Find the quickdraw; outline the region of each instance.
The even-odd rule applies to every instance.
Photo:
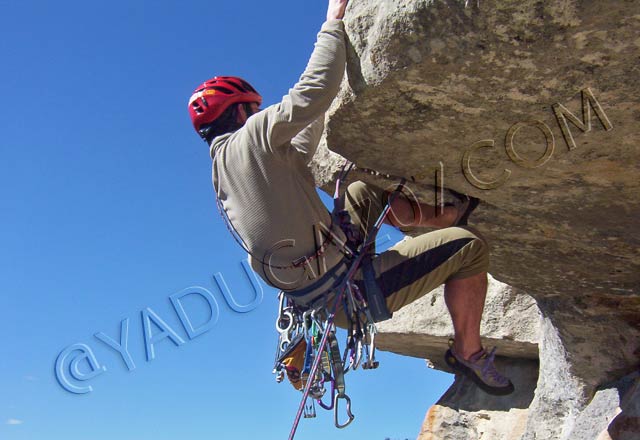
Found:
[[[368,236],[359,241],[354,236],[355,231],[339,198],[339,186],[351,167],[343,169],[337,181],[334,197],[334,216],[347,235],[348,243],[353,249],[352,257],[345,275],[328,292],[324,292],[312,306],[299,306],[284,292],[279,292],[279,311],[275,326],[279,334],[273,372],[280,383],[286,375],[294,387],[303,394],[288,440],[293,440],[301,417],[310,418],[316,415],[315,404],[326,410],[333,410],[335,426],[340,429],[348,426],[355,418],[351,410],[351,399],[346,393],[344,375],[351,370],[356,370],[361,364],[363,369],[375,369],[380,364],[375,359],[375,322],[391,317],[387,309],[376,312],[375,308],[381,308],[380,304],[370,306],[367,300],[371,301],[370,283],[364,283],[368,292],[361,292],[354,281],[354,274],[370,256],[370,250],[377,234],[389,211],[395,195],[402,190],[405,180],[401,179],[400,183],[377,220]],[[340,306],[348,321],[346,346],[342,354],[336,336],[335,316]],[[339,401],[344,400],[346,419],[340,422]],[[381,291],[373,302],[380,302]],[[328,387],[330,391],[327,400],[326,396]],[[305,358],[300,359],[302,352]]]

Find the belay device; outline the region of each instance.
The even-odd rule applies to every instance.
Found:
[[[315,404],[326,410],[333,410],[336,428],[345,428],[355,419],[351,409],[351,401],[345,390],[344,376],[348,371],[357,369],[361,364],[363,369],[373,369],[379,367],[375,357],[375,342],[376,328],[375,323],[390,318],[383,294],[375,282],[370,249],[389,211],[394,198],[402,189],[405,182],[403,178],[376,221],[371,232],[362,240],[355,241],[350,239],[350,220],[339,197],[339,186],[350,170],[351,165],[347,170],[343,169],[337,181],[334,202],[333,220],[339,223],[351,244],[355,243],[345,274],[326,292],[319,294],[319,298],[310,305],[302,306],[295,303],[296,292],[279,292],[279,310],[276,326],[279,335],[275,359],[274,373],[278,382],[282,382],[286,375],[294,387],[303,394],[288,440],[294,438],[302,413],[305,418],[316,417]],[[340,305],[348,321],[346,346],[342,354],[337,340],[334,319]],[[354,274],[362,267],[363,283],[367,293],[361,291],[354,281]],[[341,399],[344,403],[347,418],[340,422],[339,407]]]

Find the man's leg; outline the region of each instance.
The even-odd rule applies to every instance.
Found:
[[[457,203],[448,203],[443,206],[434,206],[418,201],[411,190],[407,190],[408,194],[403,191],[398,192],[394,191],[387,193],[395,195],[387,219],[387,223],[406,231],[416,227],[425,227],[439,229],[454,226],[467,225],[468,218],[479,203],[479,199],[451,191],[457,200]]]
[[[454,327],[455,336],[454,343],[445,355],[445,361],[450,367],[472,379],[479,387],[488,393],[496,395],[506,395],[514,392],[514,387],[509,379],[496,370],[494,363],[495,348],[489,353],[482,347],[479,330],[487,289],[487,280],[486,273],[481,273],[467,278],[452,280],[445,283],[445,301],[451,315]]]
[[[452,226],[461,214],[457,206],[446,205],[441,208],[417,201],[413,197],[413,193],[409,192],[409,194],[399,193],[395,195],[386,223],[405,231],[417,227],[426,227],[436,229],[440,229]],[[393,193],[391,189],[384,190],[371,184],[367,184],[361,181],[356,181],[349,185],[345,194],[345,207],[351,215],[352,222],[360,227],[363,234],[369,233],[372,229],[375,222]]]
[[[483,349],[480,339],[480,326],[487,289],[488,247],[482,239],[468,229],[451,227],[404,240],[373,260],[377,281],[384,293],[388,307],[393,312],[413,302],[441,284],[445,284],[445,301],[451,315],[454,327],[454,344],[445,355],[445,360],[450,367],[468,377],[487,393],[498,395],[510,394],[514,388],[510,380],[495,369],[494,362],[495,350],[489,353]]]
[[[480,326],[487,289],[487,271],[489,264],[488,246],[481,236],[468,228],[450,227],[411,238],[407,238],[373,260],[377,281],[384,293],[389,310],[393,312],[416,300],[440,285],[445,284],[445,300],[453,321],[455,336],[454,346],[447,352],[446,359],[450,366],[472,378],[482,389],[493,394],[508,394],[514,390],[509,380],[496,371],[493,365],[493,353],[485,353],[480,340]],[[345,202],[353,220],[363,231],[369,231],[373,220],[378,216],[387,200],[387,192],[372,185],[356,182],[348,187]],[[427,211],[427,215],[436,213]]]
[[[454,350],[468,360],[474,354],[482,349],[480,337],[480,327],[487,289],[487,274],[483,272],[467,278],[451,280],[445,283],[444,299],[452,319],[455,333],[455,339]]]
[[[439,229],[452,226],[458,217],[459,212],[457,207],[449,205],[442,207],[442,208],[419,202],[415,200],[403,193],[397,193],[394,199],[387,219],[387,223],[405,230],[417,227],[425,227]]]

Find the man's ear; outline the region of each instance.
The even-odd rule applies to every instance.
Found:
[[[242,102],[237,104],[237,122],[241,124],[244,124],[248,118],[247,115],[246,111]]]

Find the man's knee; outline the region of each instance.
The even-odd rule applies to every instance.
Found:
[[[384,205],[383,199],[384,191],[376,186],[362,181],[357,181],[350,184],[347,188],[345,196],[345,208],[350,212],[353,222],[361,226],[366,231],[382,210]]]
[[[472,240],[465,246],[466,250],[464,253],[464,263],[462,271],[468,273],[477,273],[486,272],[489,270],[490,260],[490,247],[485,237],[474,228],[466,226],[458,229],[464,229],[463,236]]]
[[[480,240],[486,245],[487,251],[487,252],[490,250],[490,246],[489,242],[483,234],[476,228],[472,226],[466,225],[460,228],[464,229],[470,233],[476,238]]]

